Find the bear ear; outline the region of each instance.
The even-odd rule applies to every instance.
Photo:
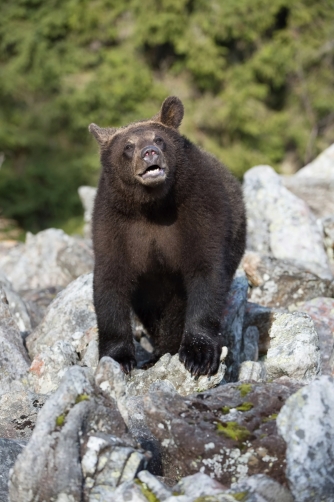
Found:
[[[182,121],[184,113],[184,108],[182,103],[180,99],[174,96],[169,96],[171,97],[166,98],[161,107],[159,114],[154,118],[163,124],[172,128],[177,129],[180,125]]]
[[[102,128],[93,123],[91,123],[88,128],[90,133],[93,134],[96,139],[100,145],[102,145],[106,143],[114,134],[116,132],[117,128]]]

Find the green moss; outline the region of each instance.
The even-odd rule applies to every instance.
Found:
[[[250,393],[252,389],[252,385],[250,384],[240,384],[242,385],[238,386],[238,389],[240,392],[241,397],[244,397]]]
[[[230,411],[230,407],[226,406],[225,405],[222,409],[222,413],[225,415],[229,413]]]
[[[232,494],[232,497],[236,500],[241,502],[245,500],[248,494],[247,492],[237,492],[239,493]]]
[[[75,404],[77,404],[83,401],[89,400],[90,398],[90,396],[86,394],[82,394],[78,395],[75,401]]]
[[[276,419],[278,415],[277,413],[274,413],[267,417],[265,417],[261,420],[265,423],[271,421],[276,420]]]
[[[63,414],[59,415],[56,419],[56,426],[61,427],[63,426],[65,421],[66,415],[64,412]]]
[[[194,502],[216,502],[217,500],[217,498],[213,496],[202,496],[195,499]]]
[[[236,441],[242,442],[246,440],[250,435],[250,434],[249,430],[245,427],[244,426],[240,426],[237,422],[231,422],[233,421],[229,422],[217,423],[217,430],[218,432],[223,434],[227,437]]]
[[[236,406],[236,410],[244,412],[251,410],[254,406],[253,403],[249,402],[245,402],[243,403],[237,407]]]
[[[154,494],[147,486],[146,483],[141,482],[139,479],[136,479],[135,482],[140,488],[142,492],[143,495],[147,498],[149,502],[160,502],[159,500]]]

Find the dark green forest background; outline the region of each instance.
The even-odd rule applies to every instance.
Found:
[[[51,226],[75,229],[82,213],[76,187],[85,184],[97,184],[99,162],[96,143],[88,134],[87,126],[91,121],[103,126],[120,125],[155,114],[164,98],[171,94],[179,96],[184,102],[186,113],[181,131],[192,140],[217,156],[240,178],[246,170],[256,164],[267,163],[282,172],[293,172],[311,160],[334,140],[334,0],[41,0],[1,0],[0,25],[0,152],[5,157],[0,172],[0,207],[3,215],[15,219],[22,228],[36,231]]]

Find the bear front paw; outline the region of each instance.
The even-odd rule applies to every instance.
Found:
[[[193,376],[205,375],[210,376],[215,374],[218,370],[220,362],[221,346],[214,340],[211,337],[203,335],[188,335],[185,340],[182,341],[179,353],[179,358],[186,368],[191,374]]]
[[[109,350],[108,353],[102,354],[112,358],[119,363],[124,373],[128,374],[135,368],[137,364],[134,353],[134,347],[129,347],[123,346],[125,347],[119,347],[113,350]]]

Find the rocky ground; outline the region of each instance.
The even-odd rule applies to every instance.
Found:
[[[248,214],[248,236],[247,251],[233,284],[226,307],[222,313],[222,326],[227,348],[223,348],[219,373],[213,377],[192,378],[175,356],[165,355],[150,369],[141,369],[150,361],[152,348],[150,341],[134,318],[133,325],[139,367],[126,377],[116,362],[108,357],[98,361],[96,320],[92,300],[93,253],[90,238],[90,218],[95,189],[81,186],[80,193],[85,206],[85,238],[71,237],[60,230],[50,229],[35,235],[28,234],[25,244],[9,241],[0,242],[0,501],[22,502],[39,501],[72,502],[76,501],[261,502],[334,502],[334,280],[334,145],[291,178],[278,176],[269,166],[254,167],[245,174],[244,191]]]

